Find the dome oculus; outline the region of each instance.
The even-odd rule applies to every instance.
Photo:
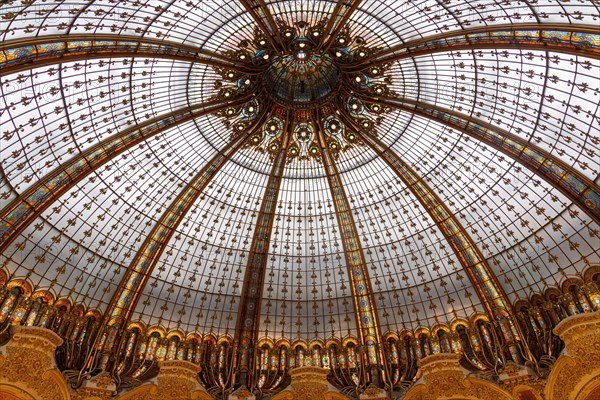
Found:
[[[326,36],[324,27],[319,24],[311,26],[301,21],[292,26],[282,25],[277,35],[283,39],[282,48],[269,47],[278,40],[269,40],[258,33],[254,40],[241,42],[238,50],[225,53],[240,66],[238,71],[217,69],[223,79],[215,83],[221,87],[221,95],[233,100],[251,94],[254,109],[263,110],[252,114],[228,111],[220,114],[225,120],[227,126],[244,126],[236,131],[236,135],[246,132],[251,139],[246,143],[268,153],[274,157],[284,143],[290,143],[283,148],[287,151],[287,161],[312,159],[321,162],[320,135],[329,149],[334,154],[359,144],[357,130],[373,132],[381,121],[381,114],[390,109],[376,102],[378,96],[394,97],[395,93],[388,88],[392,78],[384,76],[391,66],[369,60],[378,49],[367,47],[363,38],[353,36],[348,28],[343,29],[334,39]],[[247,105],[239,110],[248,110]],[[289,135],[289,141],[282,140]]]

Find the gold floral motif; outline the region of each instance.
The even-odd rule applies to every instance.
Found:
[[[187,361],[175,360],[164,361],[159,363],[160,371],[156,379],[156,384],[143,385],[125,394],[118,399],[123,400],[191,400],[195,399],[200,400],[212,400],[212,398],[200,385],[196,376],[201,369],[196,365]]]
[[[71,396],[72,400],[107,400],[112,399],[116,391],[116,386],[108,372],[102,372],[91,379],[84,381],[82,386],[77,389]]]
[[[67,386],[54,364],[54,352],[57,346],[62,343],[62,339],[51,331],[43,328],[16,326],[11,327],[12,338],[4,349],[6,354],[0,358],[0,388],[3,382],[19,388],[33,397],[48,400],[68,400],[70,397]]]
[[[499,376],[500,387],[512,394],[515,399],[521,399],[521,392],[530,392],[535,396],[534,399],[541,399],[543,392],[545,383],[541,378],[532,372],[529,368],[509,362]]]
[[[359,399],[363,400],[370,400],[368,399],[376,400],[380,400],[387,399],[387,396],[385,392],[381,389],[371,384],[367,388],[359,397]]]
[[[497,386],[483,379],[467,376],[467,371],[460,366],[459,362],[460,356],[456,354],[436,354],[422,359],[419,363],[423,372],[423,380],[411,388],[404,398],[406,400],[426,400],[443,399],[456,397],[463,398],[475,398],[481,400],[513,400],[511,395]]]
[[[234,395],[237,400],[250,400],[254,398],[254,395],[248,390],[246,386],[241,386],[238,390],[234,392]]]
[[[545,395],[546,400],[577,400],[585,398],[585,393],[598,386],[600,378],[600,342],[599,338],[600,326],[600,311],[577,315],[567,318],[557,325],[554,331],[565,343],[565,348],[553,367],[546,384]]]
[[[290,373],[292,381],[290,387],[273,398],[273,400],[335,400],[339,399],[344,400],[347,398],[334,391],[334,389],[328,385],[327,378],[329,370],[317,367],[308,366],[293,369]]]
[[[521,371],[521,367],[513,363],[508,363],[508,364],[501,373],[505,374],[510,377],[517,376]]]

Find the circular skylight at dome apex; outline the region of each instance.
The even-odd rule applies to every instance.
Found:
[[[299,49],[292,55],[287,55],[274,57],[272,63],[263,74],[263,78],[268,89],[267,93],[272,94],[274,99],[284,105],[302,108],[314,106],[325,99],[339,88],[339,69],[328,55],[322,56],[310,52],[306,49]]]
[[[235,90],[241,98],[251,90],[256,94],[253,100],[262,103],[266,122],[276,115],[279,120],[286,121],[279,130],[261,130],[271,134],[260,137],[254,134],[251,142],[259,149],[276,154],[287,141],[290,145],[287,160],[316,160],[321,163],[321,148],[325,145],[335,154],[360,144],[354,131],[358,129],[369,132],[376,128],[381,120],[381,114],[388,109],[382,106],[372,107],[366,105],[378,101],[371,96],[394,96],[394,92],[388,87],[392,79],[384,74],[390,67],[365,57],[374,53],[360,37],[354,37],[347,27],[334,37],[323,34],[325,28],[319,24],[313,26],[301,21],[292,26],[283,25],[269,41],[261,36],[242,42],[238,51],[228,52],[232,62],[238,63],[237,72],[221,70],[222,81],[216,82],[229,97]],[[244,116],[228,113],[226,117],[228,124],[239,125],[242,121],[249,126],[254,122]],[[348,102],[360,104],[360,110],[348,109]],[[335,123],[326,123],[338,113]],[[239,85],[247,80],[257,84]]]

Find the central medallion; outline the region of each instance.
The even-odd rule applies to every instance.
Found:
[[[378,97],[396,95],[390,90],[391,78],[384,76],[390,65],[378,63],[371,58],[377,49],[368,45],[365,39],[353,36],[348,26],[328,35],[327,20],[311,24],[301,21],[292,26],[278,20],[278,29],[270,36],[257,29],[253,38],[241,40],[236,50],[227,50],[225,54],[229,61],[230,66],[214,68],[223,78],[214,83],[219,92],[217,98],[230,100],[232,104],[220,113],[234,138],[244,134],[247,139],[246,145],[256,148],[259,152],[268,153],[272,159],[284,156],[285,163],[297,160],[316,160],[321,163],[326,148],[335,158],[347,149],[362,144],[361,134],[377,134],[374,129],[382,120],[386,108],[378,102]]]
[[[313,53],[306,42],[300,41],[294,45],[290,53],[274,57],[271,63],[263,73],[263,78],[268,91],[276,102],[289,107],[298,108],[307,108],[322,104],[338,89],[340,80],[340,70],[329,54],[322,54]]]

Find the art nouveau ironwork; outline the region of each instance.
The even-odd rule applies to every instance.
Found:
[[[419,360],[432,354],[457,353],[466,369],[498,377],[510,362],[527,364],[543,379],[563,344],[551,331],[566,316],[597,310],[600,221],[598,88],[600,39],[596,6],[589,4],[447,2],[341,1],[275,2],[252,0],[222,3],[155,0],[149,3],[92,1],[82,6],[65,0],[51,6],[37,2],[7,3],[2,12],[0,56],[2,138],[0,233],[0,342],[8,340],[10,324],[47,327],[66,340],[57,350],[58,365],[73,388],[105,372],[121,391],[156,376],[158,360],[186,360],[200,366],[199,379],[213,397],[225,399],[242,385],[259,397],[271,397],[290,382],[290,370],[305,365],[330,369],[330,382],[353,398],[375,385],[398,397],[420,377]]]

